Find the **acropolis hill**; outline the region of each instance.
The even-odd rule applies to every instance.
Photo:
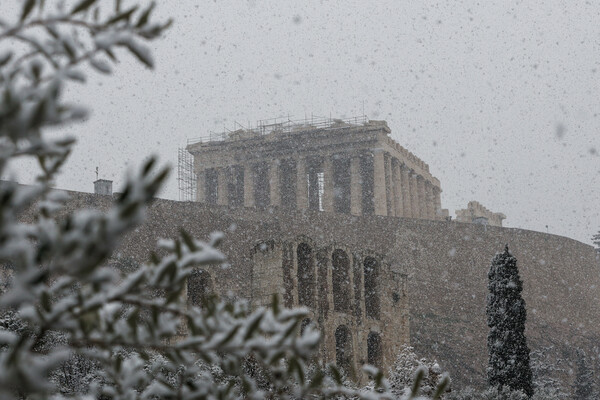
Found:
[[[571,239],[544,233],[485,224],[450,221],[441,205],[441,183],[430,173],[428,165],[395,142],[385,121],[333,121],[321,124],[291,124],[236,131],[188,144],[188,150],[193,154],[197,182],[196,201],[156,200],[149,210],[147,222],[128,236],[110,263],[117,265],[134,265],[145,260],[159,238],[176,236],[180,226],[200,239],[218,230],[226,233],[222,249],[229,259],[228,267],[216,266],[199,271],[188,283],[189,301],[196,302],[208,291],[249,300],[255,306],[264,305],[273,294],[279,295],[286,306],[307,306],[313,311],[310,320],[321,330],[324,339],[320,351],[322,360],[336,362],[353,374],[366,362],[389,369],[401,344],[411,343],[419,355],[438,360],[442,368],[449,371],[456,386],[484,386],[487,362],[485,309],[490,259],[507,244],[518,260],[528,315],[526,332],[531,350],[552,345],[551,357],[573,362],[578,347],[590,352],[600,341],[600,313],[596,310],[600,295],[600,263],[593,247]],[[112,196],[72,193],[69,209],[90,208],[106,209],[112,201]],[[493,216],[483,206],[472,204],[467,214],[479,219]],[[569,385],[573,376],[560,376]]]
[[[306,209],[362,215],[394,216],[435,220],[443,219],[448,212],[441,209],[441,189],[439,180],[430,173],[428,165],[389,137],[391,131],[385,121],[374,121],[356,118],[349,120],[327,120],[277,123],[260,125],[257,129],[240,130],[188,145],[187,149],[194,157],[195,172],[198,180],[196,201],[222,205],[264,208],[271,206],[287,209]]]

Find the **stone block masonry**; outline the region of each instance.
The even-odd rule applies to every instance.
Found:
[[[531,350],[553,345],[553,357],[562,358],[566,366],[574,361],[577,346],[592,354],[600,339],[600,314],[596,311],[600,292],[600,265],[593,247],[564,237],[534,231],[444,221],[330,213],[308,210],[287,211],[276,209],[267,212],[252,208],[234,208],[190,202],[156,200],[147,213],[147,222],[127,236],[110,263],[114,265],[133,265],[145,261],[159,238],[176,238],[180,227],[201,239],[216,231],[226,232],[221,250],[228,256],[230,265],[211,267],[195,276],[195,297],[212,288],[221,295],[247,299],[255,305],[266,304],[273,293],[280,293],[286,306],[307,305],[312,310],[314,322],[323,335],[322,358],[355,368],[370,360],[388,368],[400,344],[410,342],[421,356],[438,360],[442,368],[449,371],[456,387],[484,385],[487,361],[485,308],[487,291],[487,275],[491,258],[507,244],[518,260],[528,315],[526,333]],[[107,209],[112,197],[71,192],[67,211],[85,208]],[[568,388],[574,376],[558,376]],[[340,297],[340,291],[348,292],[346,298]]]
[[[441,209],[441,189],[439,181],[429,173],[429,166],[390,138],[391,131],[385,121],[355,120],[351,122],[336,120],[318,124],[304,123],[275,124],[254,129],[239,130],[212,139],[189,144],[187,149],[193,156],[198,188],[197,202],[235,207],[255,207],[259,209],[274,207],[292,210],[306,209],[357,215],[376,215],[438,220],[444,219],[448,212]]]

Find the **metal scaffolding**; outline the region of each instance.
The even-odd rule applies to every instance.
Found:
[[[194,160],[192,154],[188,152],[185,148],[178,148],[178,175],[179,201],[196,201],[197,183],[197,178],[194,169]]]
[[[339,119],[328,117],[311,116],[302,120],[292,120],[288,117],[281,117],[263,120],[259,120],[255,127],[249,126],[246,127],[237,122],[235,124],[236,130],[227,130],[223,132],[210,132],[205,136],[188,139],[187,144],[203,143],[227,140],[233,140],[272,134],[285,133],[302,132],[314,130],[323,130],[338,129],[341,127],[356,127],[363,126],[369,123],[369,118],[365,115],[355,117],[343,119]]]

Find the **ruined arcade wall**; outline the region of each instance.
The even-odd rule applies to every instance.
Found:
[[[555,346],[556,356],[573,362],[575,347],[581,347],[590,353],[600,340],[600,313],[597,309],[600,292],[600,263],[592,247],[568,238],[533,231],[440,221],[432,221],[376,216],[359,216],[307,211],[292,213],[281,213],[276,210],[262,212],[249,209],[237,209],[163,200],[157,200],[149,210],[147,223],[128,235],[117,254],[118,262],[142,262],[154,248],[157,238],[177,236],[180,226],[199,238],[205,237],[215,230],[227,233],[221,249],[229,256],[230,266],[214,271],[216,288],[221,292],[247,298],[251,298],[251,275],[254,247],[257,243],[274,238],[294,238],[303,234],[318,243],[343,245],[347,248],[370,249],[385,256],[386,261],[399,272],[408,274],[408,293],[410,301],[410,339],[418,354],[437,359],[444,369],[448,370],[458,387],[468,384],[479,386],[484,384],[487,361],[485,308],[487,289],[487,274],[491,258],[507,244],[517,259],[524,286],[523,295],[527,305],[528,317],[526,333],[531,350],[550,345]],[[105,208],[110,204],[111,197],[75,193],[69,206],[73,209],[82,207]]]

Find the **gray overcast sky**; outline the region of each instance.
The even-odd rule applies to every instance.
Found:
[[[190,138],[249,121],[286,115],[297,118],[313,114],[347,118],[364,112],[372,119],[387,119],[394,139],[428,163],[443,187],[442,206],[451,210],[464,208],[469,200],[477,200],[490,209],[507,214],[506,226],[548,231],[590,243],[590,236],[600,229],[600,95],[600,7],[595,2],[547,1],[355,1],[181,1],[160,4],[158,14],[175,17],[175,24],[165,38],[153,44],[157,66],[154,72],[144,70],[125,53],[113,77],[91,78],[89,84],[70,91],[94,111],[89,122],[67,129],[79,138],[78,146],[56,186],[90,192],[97,165],[102,178],[113,179],[118,189],[128,165],[138,165],[147,154],[154,153],[176,166],[178,149]],[[175,169],[163,197],[178,198]]]

